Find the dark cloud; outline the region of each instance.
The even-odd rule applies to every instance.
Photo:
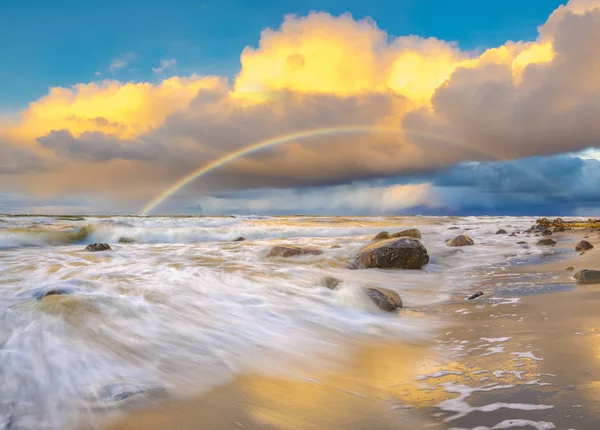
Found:
[[[9,143],[0,139],[0,175],[12,175],[25,174],[31,172],[39,172],[46,171],[52,168],[54,164],[52,161],[42,157],[26,148],[21,148],[13,145],[9,145]]]

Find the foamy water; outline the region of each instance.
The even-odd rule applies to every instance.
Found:
[[[436,218],[218,217],[212,218],[128,217],[88,218],[81,220],[40,217],[3,217],[0,226],[0,428],[70,428],[92,420],[101,407],[109,383],[132,390],[157,387],[170,396],[197,395],[246,371],[297,374],[314,365],[321,369],[341,363],[356,342],[381,339],[416,343],[433,337],[446,322],[424,311],[440,303],[470,293],[482,268],[494,267],[543,253],[543,248],[516,246],[514,238],[494,234],[497,229],[524,230],[534,223],[533,218]],[[420,271],[352,270],[348,265],[359,249],[381,230],[393,232],[412,227],[420,228],[432,262]],[[377,309],[360,289],[367,284],[395,289],[413,312],[387,314]],[[321,248],[323,255],[284,259],[266,257],[271,246],[283,243]],[[469,234],[478,245],[459,250],[446,246],[445,241],[461,233]],[[109,242],[114,251],[99,253],[83,252],[86,243]],[[334,292],[320,285],[323,276],[334,276],[344,281]],[[72,294],[36,299],[38,295],[51,288],[66,290]],[[124,237],[136,241],[130,244],[117,243]],[[238,236],[246,236],[247,242],[231,242]]]

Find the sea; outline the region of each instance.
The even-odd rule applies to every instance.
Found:
[[[233,216],[215,217],[162,217],[110,216],[102,217],[0,216],[0,429],[68,429],[93,424],[108,411],[118,411],[124,403],[136,398],[152,401],[201,395],[246,373],[303,376],[313,368],[334,368],[350,356],[357,344],[375,341],[415,344],[429,342],[445,330],[448,317],[438,310],[441,303],[463,301],[480,287],[482,272],[501,278],[504,268],[536,261],[553,254],[543,247],[516,245],[510,234],[495,234],[498,229],[522,232],[536,222],[532,217],[409,217]],[[352,259],[380,231],[396,232],[418,227],[431,261],[421,270],[357,269]],[[405,310],[389,313],[379,310],[364,292],[365,285],[394,289],[403,299]],[[276,245],[308,246],[322,250],[322,255],[306,255],[287,258],[268,256],[269,250]],[[477,246],[451,248],[445,242],[459,234],[468,234]],[[112,251],[86,252],[85,246],[97,242],[110,244]],[[341,282],[334,291],[324,286],[323,277],[337,277]]]

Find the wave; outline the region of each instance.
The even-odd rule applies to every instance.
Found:
[[[5,248],[11,248],[27,246],[64,245],[80,243],[84,243],[94,230],[93,226],[88,224],[81,227],[77,227],[66,230],[59,230],[51,228],[37,227],[20,227],[4,228],[0,230],[0,249]]]

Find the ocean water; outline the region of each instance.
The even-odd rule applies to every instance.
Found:
[[[247,371],[299,375],[310,366],[333,367],[348,357],[355,345],[372,340],[419,343],[429,340],[443,329],[446,320],[434,311],[440,303],[463,299],[473,292],[483,270],[521,263],[549,251],[533,246],[515,246],[515,237],[493,234],[500,228],[522,231],[536,222],[534,218],[476,217],[258,217],[99,217],[73,218],[0,216],[0,428],[39,429],[73,428],[94,421],[101,410],[114,409],[138,391],[162,397],[198,395]],[[411,227],[419,228],[432,261],[422,270],[354,270],[350,264],[359,249],[381,230],[395,232]],[[375,307],[361,289],[368,284],[397,290],[409,312],[386,314]],[[325,252],[321,255],[286,258],[267,257],[270,247],[280,244],[317,247]],[[444,242],[463,232],[476,241],[476,247],[450,248]],[[114,250],[95,254],[83,251],[87,243],[108,242]],[[343,280],[333,292],[319,283],[325,275]],[[71,294],[37,298],[49,289],[58,289]],[[237,236],[246,236],[247,242],[232,242]],[[133,239],[135,243],[118,243],[122,237]]]

